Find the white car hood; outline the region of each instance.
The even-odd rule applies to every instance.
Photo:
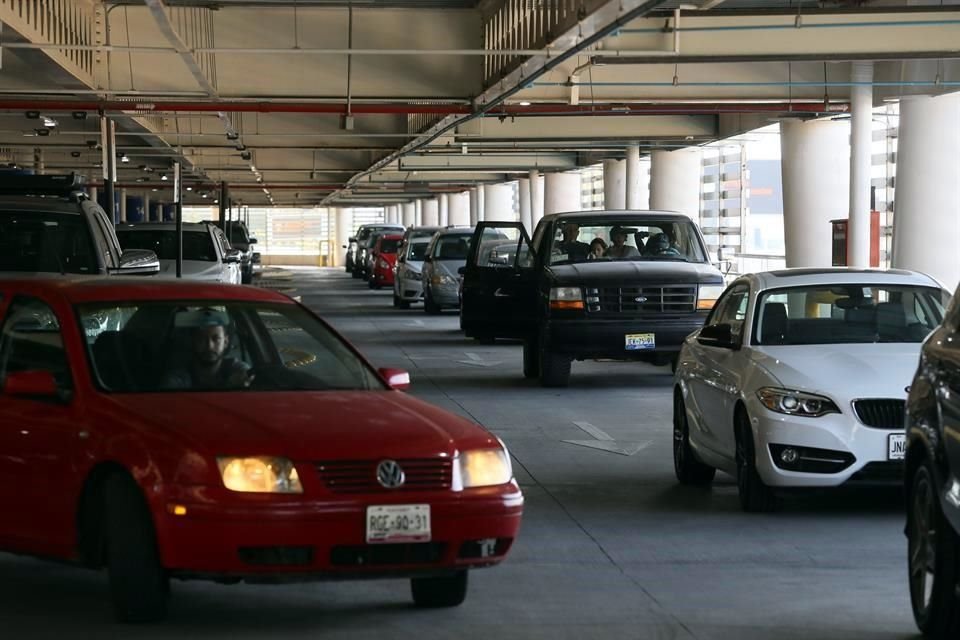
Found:
[[[219,262],[198,261],[184,260],[182,267],[182,276],[187,279],[216,282],[227,277],[222,266]],[[174,260],[160,260],[160,272],[157,277],[164,278],[176,278],[176,265]]]
[[[905,398],[918,364],[922,344],[884,343],[809,345],[754,347],[753,360],[770,374],[778,385],[788,389],[824,394],[834,399],[849,400],[860,398]]]
[[[409,270],[415,273],[421,273],[424,262],[420,261],[412,261],[408,260],[403,263]]]

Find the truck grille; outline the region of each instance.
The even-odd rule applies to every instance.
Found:
[[[590,312],[619,313],[689,313],[695,311],[696,307],[697,290],[696,286],[673,286],[613,287],[587,289],[587,307]]]
[[[389,491],[422,491],[450,489],[452,482],[452,461],[448,459],[417,459],[395,460],[405,474],[405,481],[400,487],[393,489],[386,489],[377,481],[377,469],[381,459],[356,461],[329,461],[316,463],[316,467],[327,489],[336,493],[369,493]]]
[[[904,416],[905,412],[905,401],[897,399],[867,399],[854,401],[853,408],[858,418],[865,426],[884,429],[903,429],[905,422]]]

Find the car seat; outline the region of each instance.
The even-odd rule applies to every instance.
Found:
[[[777,303],[769,302],[765,304],[761,320],[761,344],[768,345],[781,345],[786,343],[786,337],[788,330],[788,321],[786,307],[784,303]]]
[[[894,342],[905,341],[907,338],[907,321],[905,311],[902,302],[884,302],[876,305],[876,330],[879,341],[884,342]]]
[[[153,363],[146,342],[137,335],[128,331],[105,331],[97,337],[92,347],[92,352],[96,373],[100,381],[108,390],[123,392],[143,391],[147,389],[146,379],[153,371]]]

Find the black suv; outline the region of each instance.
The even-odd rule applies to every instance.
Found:
[[[960,344],[960,290],[955,295],[942,323],[926,340],[922,348],[918,370],[909,389],[906,407],[907,449],[905,477],[910,596],[916,624],[928,637],[954,640],[960,637]]]
[[[724,285],[720,271],[709,263],[700,229],[687,217],[676,213],[591,211],[548,215],[538,224],[531,242],[520,223],[496,222],[478,224],[463,275],[461,325],[468,336],[479,339],[512,338],[524,340],[524,376],[539,377],[543,386],[567,386],[572,360],[597,359],[638,360],[665,365],[674,361],[686,336],[700,328]]]
[[[55,175],[39,176],[15,174],[0,174],[0,272],[35,273],[54,273],[66,275],[146,275],[159,273],[159,262],[154,252],[139,250],[122,251],[113,223],[101,207],[86,196],[80,177],[73,175]]]

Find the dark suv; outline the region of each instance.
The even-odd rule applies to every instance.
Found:
[[[906,407],[907,452],[905,477],[910,596],[916,624],[928,637],[953,640],[960,637],[960,344],[960,302],[957,291],[942,323],[926,340],[922,348],[919,366],[909,390]]]
[[[461,324],[468,336],[483,340],[512,338],[524,340],[524,376],[538,377],[544,386],[567,386],[572,360],[597,359],[636,360],[669,365],[676,357],[685,337],[700,328],[723,287],[722,273],[709,263],[700,230],[688,217],[676,213],[591,211],[547,215],[539,224],[530,242],[520,223],[481,223],[476,228],[464,274]]]

